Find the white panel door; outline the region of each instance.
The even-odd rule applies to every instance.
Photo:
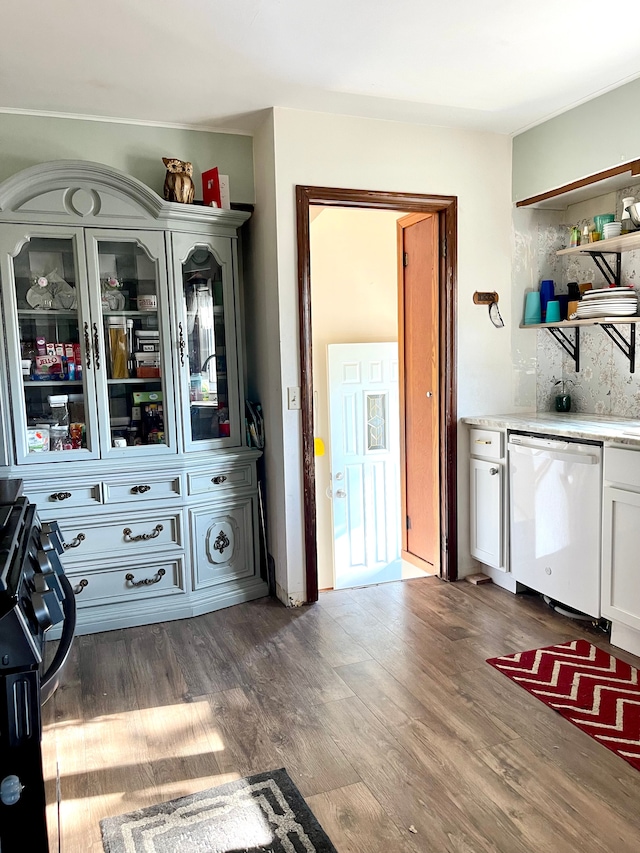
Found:
[[[400,471],[398,361],[398,343],[334,344],[328,346],[331,461],[334,547],[334,588],[343,588],[390,579],[390,571],[397,571],[400,564]]]
[[[640,548],[640,494],[605,486],[603,504],[603,549],[602,572],[602,615],[606,618],[623,624],[636,630],[640,630],[640,574],[637,569],[638,555]]]
[[[503,466],[498,463],[471,458],[470,463],[470,549],[471,555],[485,564],[502,570],[504,564],[502,551],[503,533]]]

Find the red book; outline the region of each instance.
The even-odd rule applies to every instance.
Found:
[[[220,184],[218,166],[202,173],[203,201],[205,206],[213,206],[219,208],[221,207]]]

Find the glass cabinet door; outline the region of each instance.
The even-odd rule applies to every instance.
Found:
[[[221,239],[198,243],[192,235],[173,233],[172,238],[178,295],[178,345],[179,357],[178,374],[181,378],[181,392],[186,450],[202,450],[217,446],[235,446],[241,444],[236,348],[234,290],[233,286],[231,240]]]
[[[136,233],[130,236],[122,232],[89,231],[87,235],[88,263],[93,315],[97,320],[92,329],[102,448],[103,457],[176,452],[173,394],[172,384],[167,379],[171,359],[168,344],[169,306],[164,235],[158,232]]]
[[[39,229],[27,234],[21,225],[3,228],[1,267],[9,373],[17,458],[18,463],[38,463],[98,457],[99,445],[96,425],[92,359],[89,343],[90,323],[85,259],[81,231],[70,229]]]

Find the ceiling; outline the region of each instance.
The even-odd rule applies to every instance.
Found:
[[[191,0],[1,0],[0,109],[79,114],[202,127],[250,130],[265,107],[278,106],[510,133],[517,132],[640,75],[640,53],[638,45],[639,4],[627,3],[623,8],[592,0],[572,4],[548,0],[526,3],[516,0],[438,0]]]

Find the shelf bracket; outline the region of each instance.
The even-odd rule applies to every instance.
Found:
[[[611,324],[602,323],[601,326],[613,342],[625,356],[629,361],[631,375],[635,372],[635,356],[636,334],[636,324],[629,324],[630,332],[630,339],[628,342],[617,327]]]
[[[580,367],[580,329],[576,326],[574,329],[575,336],[573,342],[564,330],[557,327],[550,327],[547,330],[565,350],[573,360],[575,364],[575,371],[579,373]],[[634,346],[635,344],[635,327],[634,329]]]
[[[620,286],[621,280],[620,276],[621,270],[621,252],[611,252],[606,254],[615,254],[616,258],[615,265],[615,271],[605,256],[605,252],[591,251],[588,253],[592,256],[594,263],[597,265],[608,285],[613,281],[616,286]]]

